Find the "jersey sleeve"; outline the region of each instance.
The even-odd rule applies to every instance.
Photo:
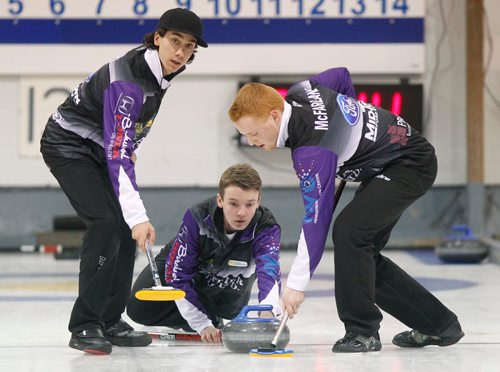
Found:
[[[186,294],[185,298],[175,301],[180,312],[183,317],[193,329],[200,333],[205,328],[213,324],[211,320],[208,316],[208,312],[200,301],[196,290],[193,283],[193,278],[197,271],[198,266],[199,248],[199,228],[197,222],[189,209],[185,214],[176,237],[173,243],[165,265],[165,280],[167,284],[175,288],[184,290]]]
[[[326,87],[332,90],[341,94],[346,95],[353,98],[356,98],[355,92],[349,72],[347,68],[343,67],[336,68],[331,68],[309,78],[310,81]]]
[[[297,254],[291,268],[287,281],[287,287],[300,291],[305,291],[311,277],[322,257],[333,214],[335,186],[335,179],[337,163],[337,154],[325,148],[314,146],[298,147],[293,153],[292,157],[295,171],[300,181],[300,186],[305,209],[305,215],[302,222],[302,227],[297,250]]]
[[[135,125],[143,106],[143,90],[135,84],[123,81],[117,81],[110,84],[104,92],[103,113],[104,151],[110,178],[113,188],[121,207],[124,219],[131,228],[137,224],[148,221],[145,208],[137,187],[134,164],[131,158],[133,151],[133,139],[135,135]]]
[[[279,303],[281,288],[281,275],[279,259],[279,254],[281,234],[281,230],[278,225],[274,225],[261,231],[253,242],[252,251],[255,258],[257,283],[258,289],[258,300],[259,304],[269,304],[273,305],[273,311],[275,315],[281,314],[281,308]]]

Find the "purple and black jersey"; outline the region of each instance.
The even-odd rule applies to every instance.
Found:
[[[162,68],[157,51],[142,46],[132,50],[117,60],[105,65],[78,85],[64,103],[60,105],[49,120],[42,142],[46,153],[71,158],[90,156],[99,162],[106,162],[112,184],[123,213],[124,218],[130,228],[137,224],[148,220],[144,206],[139,194],[135,178],[134,164],[131,157],[148,133],[158,112],[164,95],[170,84],[170,80],[185,69],[185,66],[175,73],[165,77],[162,74]]]
[[[186,298],[175,301],[180,313],[193,329],[199,332],[214,323],[209,314],[217,314],[226,319],[233,319],[249,301],[253,284],[257,278],[259,303],[273,305],[275,314],[280,314],[279,300],[281,283],[280,278],[279,252],[281,231],[272,214],[267,208],[260,206],[246,230],[238,231],[230,240],[225,233],[223,225],[223,210],[217,206],[215,197],[196,205],[186,211],[176,237],[164,248],[170,251],[167,256],[165,271],[165,280],[167,284],[186,291]]]
[[[382,173],[384,169],[392,164],[402,163],[410,167],[418,168],[420,161],[434,155],[434,148],[402,118],[387,111],[355,99],[355,93],[347,68],[333,68],[294,85],[287,93],[280,133],[285,133],[278,139],[278,146],[290,147],[294,168],[299,179],[305,210],[305,214],[298,246],[298,252],[287,281],[287,286],[293,289],[304,291],[322,256],[329,228],[332,219],[336,177],[348,181],[366,182]]]

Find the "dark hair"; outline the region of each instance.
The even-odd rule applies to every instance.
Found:
[[[148,49],[153,49],[158,50],[158,45],[157,47],[154,43],[154,37],[157,32],[161,36],[159,37],[164,37],[166,33],[169,30],[161,28],[153,32],[149,33],[144,36],[143,43]],[[194,59],[197,52],[197,50],[198,46],[196,46],[192,54],[186,63],[187,64],[191,64]]]
[[[249,164],[243,163],[245,164],[236,164],[232,166],[225,170],[220,179],[218,192],[222,199],[224,196],[225,189],[230,186],[236,186],[244,190],[258,190],[260,195],[262,186],[262,182],[258,172]]]

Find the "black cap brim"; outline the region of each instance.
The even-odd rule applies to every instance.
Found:
[[[183,30],[179,28],[175,28],[169,27],[168,30],[176,31],[188,34],[194,37],[196,40],[197,45],[202,46],[200,47],[207,48],[208,46],[208,44],[202,39],[196,35],[186,30]]]

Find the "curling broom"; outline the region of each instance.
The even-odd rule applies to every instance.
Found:
[[[147,301],[171,301],[181,299],[185,297],[185,291],[168,286],[162,286],[155,261],[153,255],[151,246],[149,240],[146,240],[146,254],[148,259],[152,274],[155,286],[149,288],[145,288],[136,292],[135,297],[140,300]]]
[[[276,348],[279,338],[285,326],[288,319],[288,313],[285,311],[275,335],[268,348],[261,348],[251,349],[249,355],[257,357],[291,357],[294,353],[292,349]],[[346,183],[343,179],[339,184],[337,188],[336,192],[334,196],[334,203],[333,212],[335,209],[341,196]]]
[[[251,349],[249,355],[259,357],[288,357],[293,356],[293,350],[289,349],[280,348],[276,348],[277,343],[280,336],[285,326],[288,319],[288,313],[285,311],[274,337],[270,344],[270,347],[266,348],[262,348],[260,347],[255,349]]]

